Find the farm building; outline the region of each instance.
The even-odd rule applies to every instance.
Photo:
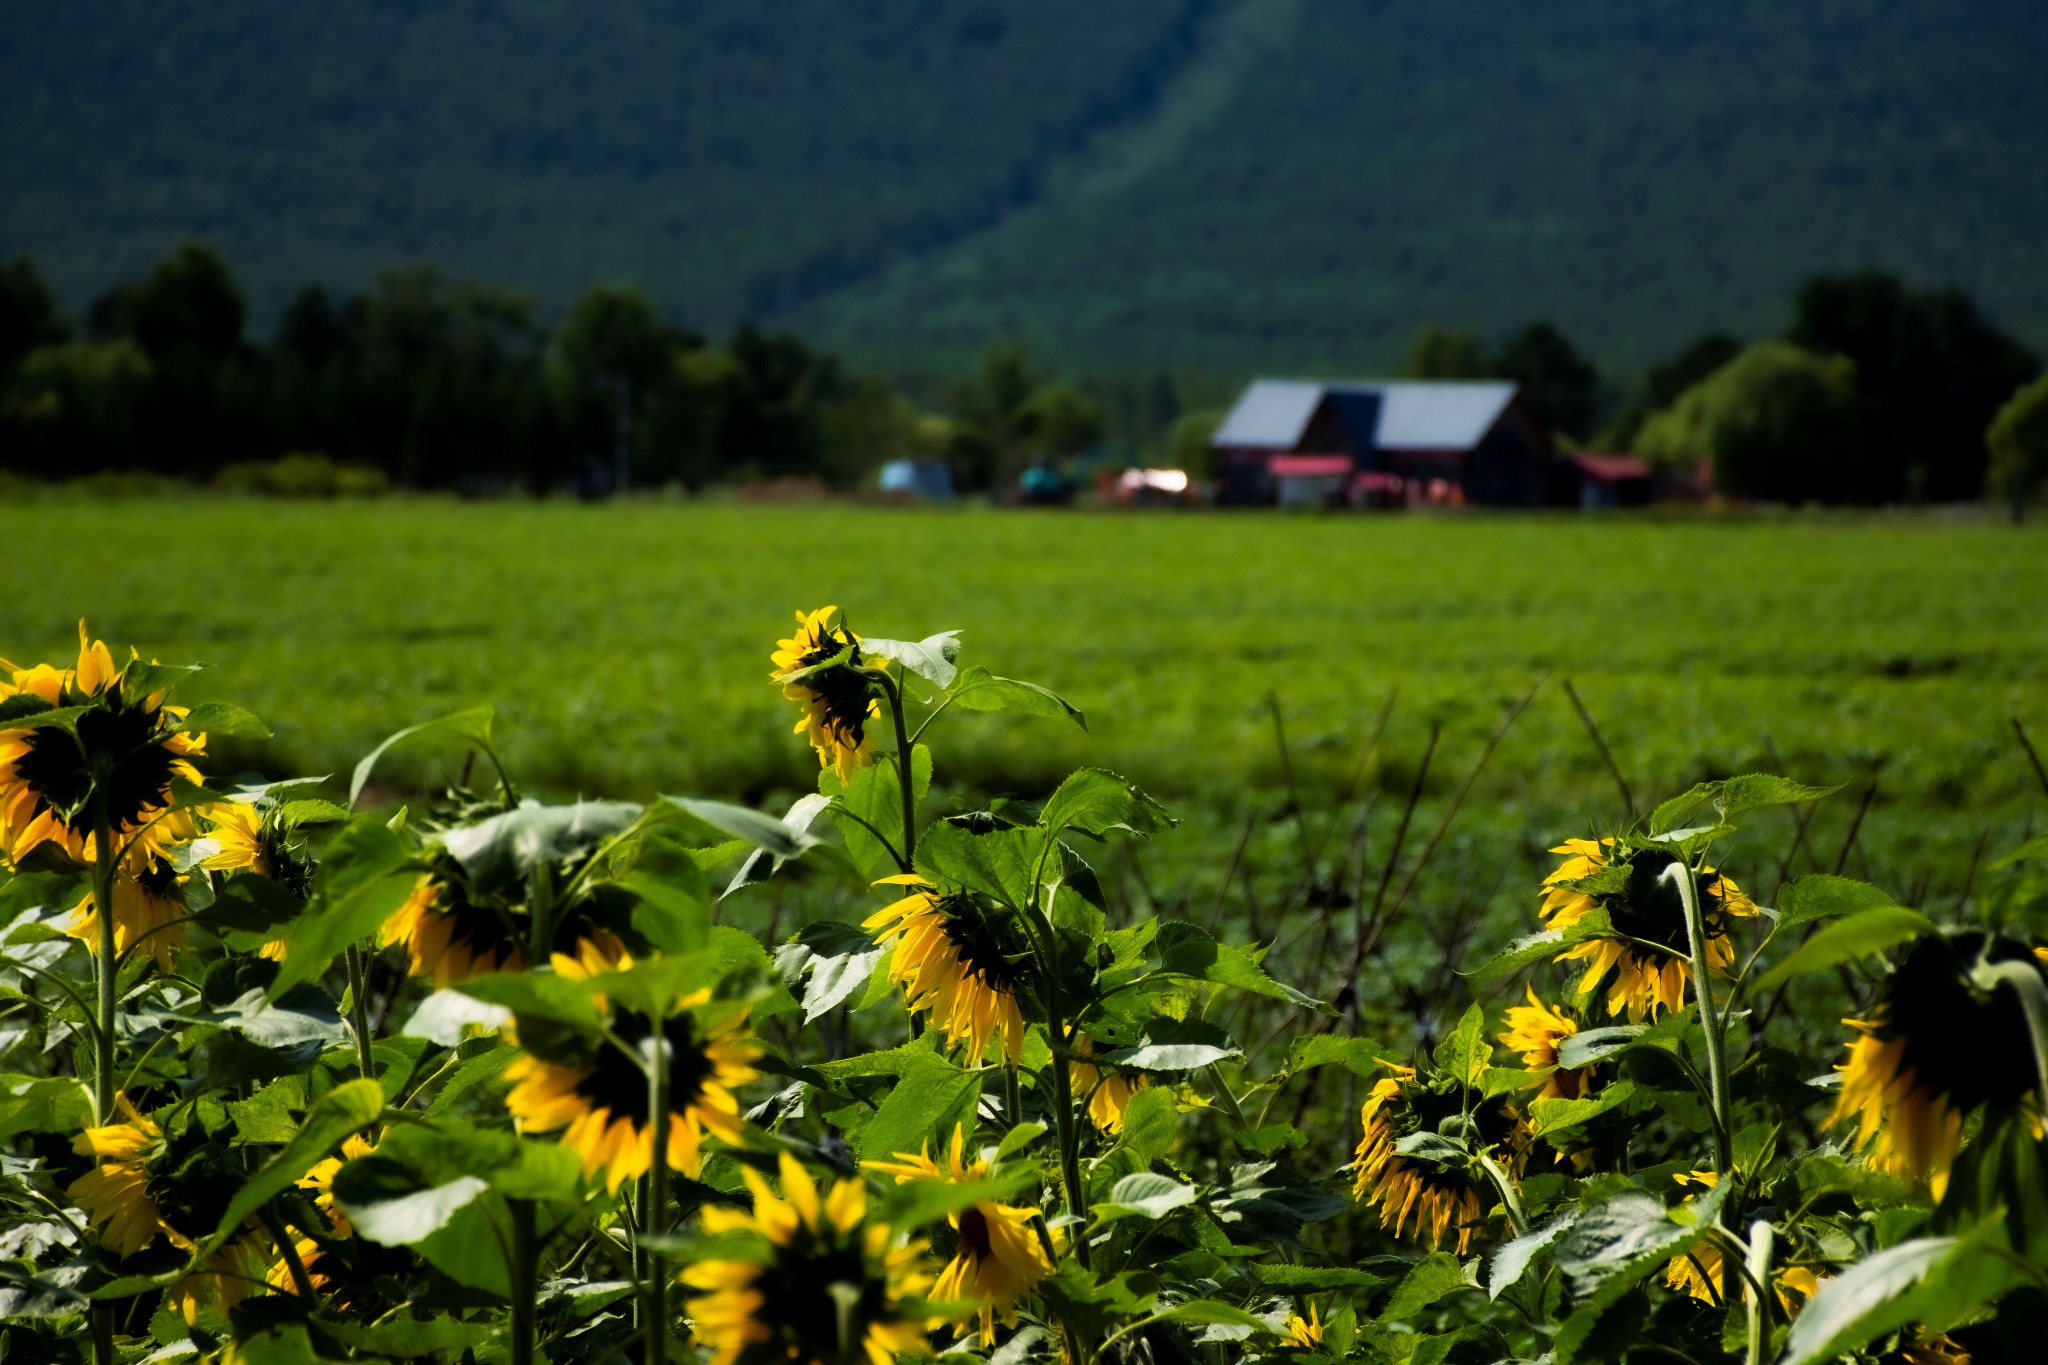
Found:
[[[1507,381],[1329,381],[1258,379],[1249,385],[1211,439],[1211,466],[1219,502],[1234,504],[1401,506],[1424,504],[1532,506],[1552,500],[1554,458],[1550,435],[1517,398],[1518,385]]]

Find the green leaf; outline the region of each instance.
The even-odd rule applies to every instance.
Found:
[[[350,945],[372,936],[403,904],[417,883],[419,873],[407,867],[410,854],[398,835],[376,816],[364,815],[344,826],[327,846],[315,878],[312,906],[293,932],[286,937],[286,955],[271,989],[273,996],[314,977]]]
[[[1328,1015],[1337,1013],[1330,1005],[1274,980],[1264,971],[1257,953],[1239,946],[1222,944],[1201,927],[1184,920],[1161,921],[1156,941],[1165,970],[1283,1001]]]
[[[785,985],[794,992],[801,985],[805,1024],[815,1020],[864,987],[887,950],[858,928],[835,921],[819,921],[805,926],[792,941],[779,947],[774,955],[777,971]]]
[[[1132,1216],[1156,1221],[1177,1209],[1193,1204],[1198,1196],[1195,1188],[1158,1173],[1140,1172],[1122,1178],[1112,1187],[1110,1199],[1097,1205],[1093,1211],[1098,1222],[1105,1223]]]
[[[1597,908],[1588,911],[1576,922],[1564,929],[1549,930],[1517,939],[1509,949],[1486,962],[1471,975],[1476,983],[1483,984],[1496,980],[1535,962],[1553,959],[1567,949],[1583,941],[1614,934],[1607,911]]]
[[[1577,1210],[1569,1208],[1539,1228],[1517,1237],[1500,1247],[1493,1255],[1487,1289],[1490,1298],[1497,1300],[1503,1291],[1521,1280],[1538,1255],[1553,1245],[1569,1230],[1576,1218]]]
[[[700,951],[707,947],[710,923],[711,891],[706,877],[692,850],[681,847],[661,831],[649,831],[630,848],[630,864],[611,878],[612,884],[631,892],[637,900],[630,917],[634,929],[659,952],[680,954]]]
[[[2048,859],[2048,832],[2032,837],[2017,848],[1992,863],[1989,870],[2000,871],[2023,861]]]
[[[1010,1159],[1026,1149],[1040,1137],[1049,1131],[1046,1125],[1034,1122],[1022,1122],[1015,1125],[1003,1136],[997,1150],[995,1160],[999,1163]]]
[[[1558,1066],[1567,1069],[1583,1068],[1622,1052],[1635,1045],[1647,1031],[1647,1025],[1618,1025],[1576,1032],[1561,1041],[1557,1049]]]
[[[1700,783],[1685,792],[1658,805],[1652,812],[1649,823],[1649,832],[1654,835],[1661,835],[1674,829],[1712,796],[1718,785],[1714,783]]]
[[[779,859],[794,859],[819,843],[817,837],[776,817],[749,807],[705,799],[663,796],[661,800],[717,831],[747,842]]]
[[[1191,1071],[1241,1054],[1241,1049],[1222,1028],[1203,1020],[1157,1017],[1146,1023],[1137,1045],[1107,1051],[1106,1061],[1141,1070],[1168,1072]]]
[[[272,1082],[247,1100],[228,1101],[226,1109],[235,1126],[237,1143],[267,1145],[288,1143],[299,1131],[300,1123],[294,1112],[304,1104],[304,1085],[297,1077]]]
[[[213,1233],[197,1249],[195,1257],[204,1256],[235,1234],[244,1220],[305,1175],[315,1164],[329,1156],[342,1139],[375,1123],[384,1111],[384,1092],[375,1080],[359,1079],[341,1084],[321,1098],[308,1113],[296,1137],[245,1181],[231,1198]]]
[[[753,847],[720,896],[720,901],[751,885],[766,881],[782,868],[788,860],[777,856],[765,848]],[[822,793],[813,792],[799,797],[782,817],[782,823],[795,834],[808,836],[816,818],[830,808],[832,798]],[[831,768],[823,768],[821,774],[833,772]]]
[[[962,1209],[984,1201],[1013,1202],[1037,1181],[1036,1173],[1021,1171],[1007,1177],[955,1183],[949,1180],[913,1180],[888,1187],[881,1200],[883,1218],[891,1228],[910,1228],[926,1226]]]
[[[1889,906],[1865,911],[1821,929],[1759,980],[1757,990],[1768,990],[1792,978],[1831,967],[1938,931],[1934,923],[1918,912],[1901,906]]]
[[[829,812],[857,869],[870,881],[903,871],[891,849],[900,852],[903,846],[903,807],[896,755],[883,755],[873,764],[857,769],[851,782],[842,783],[832,766],[819,769],[818,792],[834,800]],[[927,745],[914,745],[911,764],[914,809],[922,803],[930,787],[933,758]],[[890,842],[888,849],[869,831],[869,825]]]
[[[1668,1210],[1662,1200],[1640,1189],[1630,1188],[1583,1206],[1577,1219],[1558,1244],[1555,1261],[1579,1298],[1585,1298],[1611,1280],[1646,1272],[1696,1243],[1713,1223],[1731,1185],[1723,1183],[1676,1210]]]
[[[75,1134],[93,1119],[92,1095],[80,1080],[62,1077],[40,1078],[16,1074],[0,1075],[0,1138],[31,1132]]]
[[[1473,1003],[1464,1014],[1455,1030],[1438,1044],[1432,1055],[1438,1070],[1471,1087],[1479,1087],[1493,1059],[1493,1047],[1485,1032],[1485,1012],[1481,1005]]]
[[[337,1177],[337,1199],[354,1224],[359,1235],[377,1244],[399,1246],[414,1244],[446,1226],[456,1213],[489,1188],[489,1182],[474,1175],[463,1175],[436,1186],[386,1198],[365,1198],[359,1176],[353,1181]]]
[[[1828,874],[1811,874],[1790,882],[1780,894],[1778,906],[1780,928],[1791,927],[1821,919],[1855,914],[1874,909],[1889,908],[1897,904],[1889,894],[1867,883]]]
[[[955,663],[961,647],[958,630],[938,633],[917,642],[864,638],[859,643],[865,657],[893,660],[941,688],[950,687],[957,674]]]
[[[1374,1039],[1331,1034],[1319,1034],[1295,1039],[1290,1046],[1287,1068],[1289,1073],[1297,1074],[1326,1065],[1338,1065],[1362,1079],[1377,1080],[1385,1073],[1379,1057],[1388,1050]]]
[[[353,808],[376,765],[387,752],[398,745],[422,738],[456,738],[489,749],[493,709],[487,705],[468,709],[402,729],[389,736],[358,763],[352,774],[348,805]]]
[[[1809,1365],[1843,1355],[1919,1317],[1919,1300],[1912,1292],[1936,1276],[1961,1248],[1959,1240],[1951,1237],[1918,1238],[1878,1252],[1823,1282],[1819,1291],[1794,1320],[1780,1365]],[[1948,1306],[1959,1309],[1968,1305],[1955,1303]]]
[[[1139,1164],[1148,1165],[1170,1152],[1178,1132],[1179,1115],[1171,1090],[1165,1087],[1148,1087],[1134,1095],[1126,1107],[1119,1143]]]
[[[1116,829],[1145,835],[1172,827],[1178,823],[1166,814],[1162,806],[1124,778],[1102,769],[1083,768],[1069,775],[1047,801],[1040,814],[1040,824],[1051,833],[1072,829],[1099,836]]]
[[[936,885],[979,891],[1012,908],[1023,910],[1038,903],[1033,879],[1045,837],[1040,831],[1008,828],[989,829],[977,832],[953,820],[940,820],[929,827],[919,836],[915,861],[920,872]],[[1062,870],[1059,861],[1048,858],[1048,868],[1055,872]]]
[[[234,1345],[234,1358],[238,1365],[342,1365],[333,1358],[320,1354],[311,1343],[306,1326],[300,1323],[284,1323],[245,1337],[238,1337]],[[148,1359],[177,1359],[160,1352]]]
[[[1397,1321],[1411,1317],[1445,1297],[1460,1290],[1477,1288],[1455,1256],[1437,1250],[1415,1264],[1397,1288],[1380,1316],[1385,1321]]]
[[[1161,1311],[1154,1316],[1160,1321],[1196,1324],[1220,1324],[1245,1327],[1261,1331],[1271,1331],[1270,1326],[1262,1319],[1240,1308],[1214,1300],[1197,1298],[1184,1301]]]
[[[562,1025],[591,1038],[600,1035],[603,1021],[587,984],[547,973],[500,973],[474,978],[464,983],[461,994],[475,1000],[509,1009],[519,1016]]]
[[[1714,799],[1724,819],[1753,810],[1782,805],[1798,804],[1819,799],[1841,790],[1841,784],[1820,787],[1802,784],[1780,776],[1768,774],[1747,774],[1726,779],[1720,783]]]
[[[625,802],[584,801],[565,805],[547,805],[528,800],[516,808],[442,833],[439,841],[458,862],[477,890],[524,886],[534,868],[591,851],[605,839],[624,831],[642,815],[642,808]]]
[[[495,1081],[521,1054],[517,1048],[500,1046],[463,1061],[446,1081],[426,1110],[428,1117],[437,1116],[447,1111],[464,1093],[477,1086]]]
[[[479,1031],[486,1035],[496,1033],[512,1023],[511,1011],[503,1006],[482,1001],[456,990],[444,989],[431,994],[415,1008],[402,1030],[403,1036],[424,1039],[443,1047],[454,1048]]]
[[[1550,1098],[1532,1100],[1529,1106],[1532,1133],[1537,1136],[1547,1136],[1582,1123],[1622,1105],[1635,1095],[1635,1085],[1623,1079],[1606,1086],[1597,1095],[1579,1099]]]
[[[372,1324],[344,1318],[322,1316],[316,1320],[321,1331],[343,1345],[376,1355],[411,1359],[447,1353],[452,1356],[481,1347],[497,1339],[503,1331],[501,1324],[490,1322],[464,1322],[445,1316],[423,1319],[403,1317],[382,1319]]]
[[[191,709],[176,728],[183,733],[202,733],[212,736],[235,736],[266,740],[272,738],[272,733],[254,714],[241,707],[228,703],[215,701],[203,703]]]
[[[1083,713],[1057,694],[1039,685],[998,676],[978,665],[962,670],[947,693],[955,706],[978,711],[1007,711],[1055,718],[1070,717],[1085,730],[1086,722]]]
[[[903,1155],[915,1156],[929,1147],[936,1150],[950,1141],[955,1126],[971,1124],[981,1088],[981,1075],[963,1070],[940,1058],[929,1055],[908,1069],[889,1091],[859,1137],[858,1148],[862,1160],[891,1160]]]

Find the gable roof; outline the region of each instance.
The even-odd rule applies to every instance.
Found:
[[[1379,410],[1373,444],[1381,448],[1454,450],[1475,447],[1497,421],[1519,388],[1513,381],[1330,381],[1257,379],[1248,386],[1211,439],[1214,446],[1243,446],[1288,449],[1296,445],[1325,396],[1377,398]]]

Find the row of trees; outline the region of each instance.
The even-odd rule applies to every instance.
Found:
[[[68,319],[32,264],[19,258],[0,271],[0,463],[22,474],[72,476],[119,469],[206,480],[239,463],[306,451],[380,471],[393,482],[423,488],[611,488],[623,464],[635,486],[797,476],[851,487],[878,461],[907,454],[947,457],[967,487],[987,487],[1037,455],[1073,453],[1098,443],[1104,429],[1100,407],[1075,387],[1039,375],[1021,349],[994,348],[978,374],[956,386],[949,415],[925,414],[885,380],[856,373],[797,339],[743,326],[720,346],[666,319],[636,288],[600,285],[587,292],[551,330],[529,298],[500,289],[454,281],[425,266],[385,271],[354,298],[309,286],[287,306],[267,343],[250,340],[247,305],[223,259],[192,243],[175,251],[141,280],[119,284],[91,304],[81,328]]]
[[[1490,351],[1469,331],[1428,330],[1414,340],[1407,369],[1416,378],[1513,378],[1535,413],[1571,443],[1598,449],[1631,450],[1663,466],[1689,469],[1709,459],[1720,491],[1769,501],[1842,503],[1947,502],[2014,494],[2016,484],[2038,479],[2024,453],[2001,454],[1993,469],[1993,451],[2030,451],[2022,436],[2001,443],[1989,436],[1995,416],[2042,369],[2039,357],[1983,316],[1969,297],[1956,289],[1917,291],[1884,273],[1813,277],[1798,290],[1785,336],[1746,343],[1726,334],[1703,335],[1624,394],[1603,385],[1597,370],[1556,328],[1538,322]],[[2005,427],[2023,434],[2034,429],[2015,416]]]

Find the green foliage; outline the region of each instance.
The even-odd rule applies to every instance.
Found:
[[[1636,448],[1647,460],[1677,467],[1712,460],[1716,487],[1733,495],[1784,502],[1866,502],[1881,499],[1883,490],[1859,456],[1853,364],[1844,357],[1820,358],[1786,342],[1757,342],[1681,395],[1673,406],[1650,417],[1639,434]]]
[[[2048,480],[2048,373],[2016,389],[1996,414],[1985,437],[1991,456],[1991,469],[1986,490],[2011,500],[2017,514]]]

